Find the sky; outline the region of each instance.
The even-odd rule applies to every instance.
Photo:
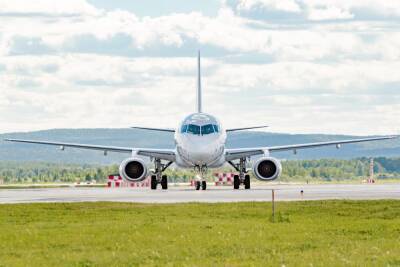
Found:
[[[293,133],[314,133],[367,135],[400,133],[400,1],[396,0],[185,0],[114,0],[71,0],[65,1],[43,0],[0,0],[0,133],[58,128],[125,128],[130,126],[175,127],[184,116],[195,111],[196,69],[197,50],[201,50],[202,57],[203,109],[218,117],[226,128],[269,124],[267,131]]]

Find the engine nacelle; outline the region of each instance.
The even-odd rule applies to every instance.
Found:
[[[142,159],[138,158],[128,158],[121,163],[119,169],[119,173],[122,178],[130,182],[138,182],[142,181],[146,179],[148,170],[146,165],[144,161]]]
[[[256,161],[254,165],[253,166],[253,171],[257,179],[264,181],[271,181],[277,179],[280,175],[282,171],[282,167],[280,161],[275,158],[269,157],[263,157]]]

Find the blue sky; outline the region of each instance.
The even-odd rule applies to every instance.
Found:
[[[102,8],[110,11],[118,9],[126,10],[131,12],[139,16],[144,17],[144,16],[155,17],[177,13],[181,13],[200,12],[205,15],[210,16],[216,16],[221,5],[220,1],[209,0],[205,2],[206,1],[190,0],[148,0],[144,1],[138,0],[120,0],[116,1],[100,0],[90,0],[88,2],[98,8]]]
[[[22,0],[0,0],[0,132],[23,131],[53,128],[127,127],[133,125],[173,127],[188,113],[194,111],[196,76],[196,53],[199,48],[202,53],[204,100],[205,111],[217,115],[226,127],[270,124],[268,131],[300,133],[384,134],[399,133],[400,99],[400,1],[388,0],[383,3],[377,0],[231,0],[205,1],[182,0],[162,1],[138,1],[72,0],[66,1],[38,0],[33,3]]]

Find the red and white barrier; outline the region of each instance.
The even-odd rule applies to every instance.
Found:
[[[140,182],[130,182],[123,180],[121,176],[117,175],[110,175],[109,174],[108,179],[107,187],[113,188],[124,187],[140,188],[145,187],[150,187],[150,181],[149,177],[144,180]]]
[[[215,180],[215,184],[216,186],[227,185],[233,185],[233,178],[235,174],[233,173],[214,173]]]

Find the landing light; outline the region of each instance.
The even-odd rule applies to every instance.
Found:
[[[339,149],[341,148],[341,144],[336,144],[336,148]]]
[[[64,151],[65,149],[65,147],[64,146],[60,146],[60,150]]]

